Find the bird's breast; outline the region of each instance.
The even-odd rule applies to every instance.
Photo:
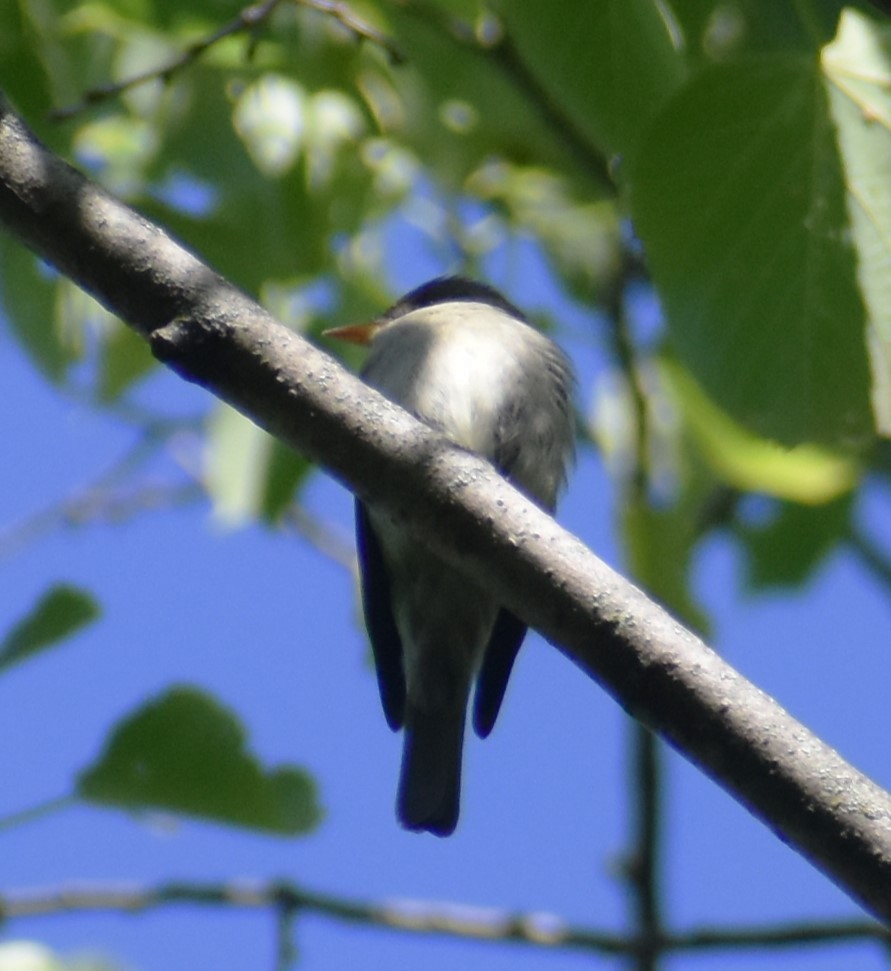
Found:
[[[382,333],[365,370],[365,377],[386,395],[464,447],[490,458],[495,452],[500,411],[511,387],[520,379],[518,363],[496,334],[481,333],[480,328],[458,321],[439,327],[407,321],[393,325],[390,333]]]

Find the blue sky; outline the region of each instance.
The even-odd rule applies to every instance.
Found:
[[[0,818],[66,792],[75,773],[91,762],[113,722],[174,683],[196,684],[215,694],[245,721],[252,748],[265,764],[296,762],[316,774],[327,816],[316,833],[299,840],[271,838],[190,820],[139,819],[80,806],[0,833],[3,891],[81,882],[207,881],[285,877],[307,888],[367,900],[420,900],[549,913],[602,930],[624,927],[627,895],[615,872],[630,835],[625,774],[629,747],[626,716],[555,650],[535,637],[524,647],[498,725],[488,741],[467,740],[462,820],[454,837],[444,840],[401,832],[392,813],[401,743],[384,722],[358,616],[352,576],[295,537],[258,529],[223,530],[204,504],[138,516],[121,524],[56,529],[0,562],[0,630],[6,630],[54,580],[91,589],[103,606],[104,618],[62,648],[19,666],[0,678]],[[833,556],[806,590],[790,595],[743,597],[740,555],[727,540],[713,540],[696,563],[697,588],[715,621],[714,647],[876,781],[891,785],[888,627],[889,603],[884,591],[847,555]],[[859,916],[854,904],[699,772],[671,754],[667,769],[665,912],[674,926]],[[7,457],[0,471],[0,530],[73,494],[132,445],[132,428],[49,390],[5,331],[0,329],[0,384],[6,392],[0,427]],[[68,954],[99,949],[133,968],[200,971],[230,967],[272,968],[274,938],[271,915],[177,907],[140,916],[72,916],[16,922],[2,929],[6,939],[37,938]],[[309,916],[298,920],[295,937],[302,965],[315,971],[348,967],[500,968],[591,967],[590,955],[408,936]],[[558,518],[619,568],[609,484],[595,455],[584,453]],[[886,967],[877,947],[852,946],[773,953],[684,955],[668,967],[804,969]],[[563,305],[585,406],[604,363],[592,322]],[[208,407],[207,394],[159,372],[140,395],[173,414],[198,414]],[[350,538],[352,497],[321,474],[303,496],[307,506]],[[541,272],[518,273],[494,262],[491,279],[520,304],[540,303]],[[891,550],[891,521],[885,495],[876,488],[866,493],[861,514],[876,542]],[[431,275],[423,266],[405,268],[395,286],[406,289]],[[161,460],[152,473],[161,480],[172,468]]]

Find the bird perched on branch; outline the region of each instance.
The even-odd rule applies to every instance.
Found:
[[[526,625],[385,514],[356,501],[356,526],[365,620],[373,650],[383,708],[390,727],[404,730],[404,747],[397,803],[398,818],[406,828],[447,835],[453,832],[458,818],[464,728],[471,684],[476,677],[473,722],[477,734],[486,738],[495,723],[516,654],[526,633]],[[549,511],[553,511],[573,450],[572,392],[574,380],[569,362],[555,344],[530,325],[523,313],[490,286],[457,276],[436,279],[410,292],[371,324],[338,328],[328,334],[371,347],[362,375],[370,385],[454,442],[490,460],[507,479]]]

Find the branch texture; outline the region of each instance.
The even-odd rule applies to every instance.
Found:
[[[385,510],[542,633],[634,715],[663,736],[875,915],[891,922],[891,796],[851,766],[676,621],[517,492],[484,461],[453,446],[349,374],[330,357],[291,332],[165,234],[44,149],[5,104],[0,104],[0,223],[146,337],[157,357],[186,379],[201,384],[286,443],[320,463],[366,501]]]

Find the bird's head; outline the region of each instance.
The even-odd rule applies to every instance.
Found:
[[[369,345],[383,328],[406,315],[418,310],[454,303],[469,302],[489,305],[525,323],[527,319],[520,310],[495,289],[487,284],[457,275],[436,278],[412,290],[372,322],[333,328],[325,331],[323,335],[359,345]]]

